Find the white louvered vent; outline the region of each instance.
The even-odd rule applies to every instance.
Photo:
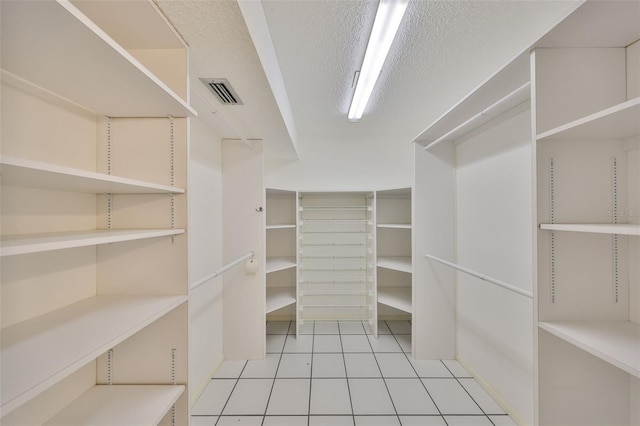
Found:
[[[243,105],[243,103],[227,79],[223,78],[201,78],[200,80],[209,87],[209,88],[223,105]]]

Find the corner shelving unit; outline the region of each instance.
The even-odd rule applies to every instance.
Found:
[[[296,239],[297,232],[296,217],[297,196],[295,191],[282,190],[266,188],[266,314],[268,319],[286,319],[295,321],[296,287],[297,278]]]
[[[186,118],[196,114],[187,101],[186,46],[152,2],[76,2],[62,0],[43,2],[1,2],[3,155],[0,159],[2,179],[2,289],[0,409],[2,425],[49,424],[188,424],[189,414],[187,394],[188,372],[188,305],[186,210]],[[154,28],[144,45],[139,30],[125,23],[133,16]]]
[[[640,22],[636,19],[632,25],[621,25],[625,17],[640,15],[640,5],[636,2],[613,2],[604,10],[599,10],[597,4],[587,2],[579,11],[583,17],[591,16],[597,23],[580,23],[582,28],[616,28],[616,36],[605,31],[587,41],[569,47],[543,44],[532,52],[532,69],[536,83],[536,122],[538,247],[538,290],[539,416],[540,424],[609,424],[634,425],[640,423],[640,315],[638,294],[640,283],[640,221],[639,217],[640,187],[640,74],[637,67],[640,57]],[[570,20],[567,25],[578,24]]]
[[[377,270],[377,301],[379,305],[377,309],[378,318],[410,318],[413,311],[412,302],[412,223],[411,188],[404,188],[400,189],[376,191],[376,240],[377,258],[376,262]]]
[[[373,273],[375,260],[374,193],[354,192],[299,193],[298,220],[299,229],[298,246],[298,326],[305,321],[340,320],[365,321],[375,334],[377,326],[375,307],[375,277]]]

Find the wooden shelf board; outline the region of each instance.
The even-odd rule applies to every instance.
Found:
[[[395,257],[379,257],[377,260],[377,266],[389,269],[405,272],[412,273],[412,260],[410,256],[402,257],[397,256]]]
[[[377,302],[398,309],[411,314],[412,312],[412,289],[409,287],[378,287],[377,292]]]
[[[537,140],[541,141],[547,139],[622,139],[640,135],[640,96],[630,100],[576,120],[542,133],[537,136]]]
[[[540,328],[613,365],[640,379],[640,324],[627,321],[555,321],[538,323]]]
[[[3,236],[0,251],[0,256],[8,256],[79,247],[120,242],[177,235],[185,233],[184,229],[138,229],[134,230],[98,230],[39,234],[32,234],[16,236]]]
[[[274,311],[279,309],[296,303],[296,291],[294,287],[267,287],[266,292],[266,312],[267,314]]]
[[[411,229],[413,225],[409,224],[377,224],[378,229],[379,228],[398,229]]]
[[[267,225],[266,228],[267,230],[280,229],[295,229],[297,225],[293,224],[270,224],[272,225]]]
[[[98,385],[91,388],[68,406],[45,423],[45,425],[70,426],[92,425],[97,426],[122,425],[158,425],[186,388],[182,385]]]
[[[188,296],[96,296],[73,304],[63,308],[3,329],[1,339],[2,381],[2,411],[5,415],[131,336],[186,301]]]
[[[99,194],[109,193],[130,194],[137,194],[172,193],[176,194],[185,193],[184,189],[170,186],[151,183],[143,181],[59,166],[51,164],[3,156],[0,160],[0,171],[3,185],[53,190]]]
[[[4,69],[58,95],[99,114],[115,117],[185,117],[198,115],[195,110],[94,23],[69,2],[58,1],[36,2],[17,2],[4,2],[1,18],[3,31],[2,46]]]
[[[287,269],[296,267],[296,257],[275,257],[273,258],[266,258],[266,272],[269,273]]]
[[[631,235],[640,236],[640,224],[540,224],[540,229],[543,230],[576,232],[597,233],[608,234]]]

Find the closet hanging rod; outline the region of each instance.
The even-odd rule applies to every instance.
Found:
[[[507,107],[501,112],[503,112],[523,102],[530,97],[530,83],[529,81],[515,90],[494,103],[485,109],[481,111],[446,133],[424,147],[425,151],[443,141],[450,136],[471,123],[478,119],[489,115],[500,107]]]
[[[451,267],[455,269],[480,279],[516,293],[526,297],[532,299],[533,297],[532,293],[514,286],[505,282],[492,278],[456,264],[434,256],[427,253],[423,254],[429,259],[433,260]]]
[[[240,263],[246,259],[249,258],[253,259],[254,253],[255,252],[251,251],[250,252],[227,264],[222,267],[218,270],[208,275],[203,278],[192,284],[191,290],[193,290],[204,284],[208,281],[224,273],[224,272]]]

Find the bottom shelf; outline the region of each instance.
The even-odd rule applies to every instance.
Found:
[[[72,426],[79,425],[91,425],[95,426],[108,425],[157,425],[168,412],[186,388],[180,385],[99,385],[93,387],[48,421],[46,425]]]
[[[266,292],[266,314],[282,308],[296,303],[295,287],[267,287]]]
[[[412,291],[411,287],[379,287],[377,291],[378,295],[377,302],[392,307],[411,314],[412,312]]]
[[[540,328],[615,366],[640,379],[640,324],[627,321],[555,321],[538,323]]]

